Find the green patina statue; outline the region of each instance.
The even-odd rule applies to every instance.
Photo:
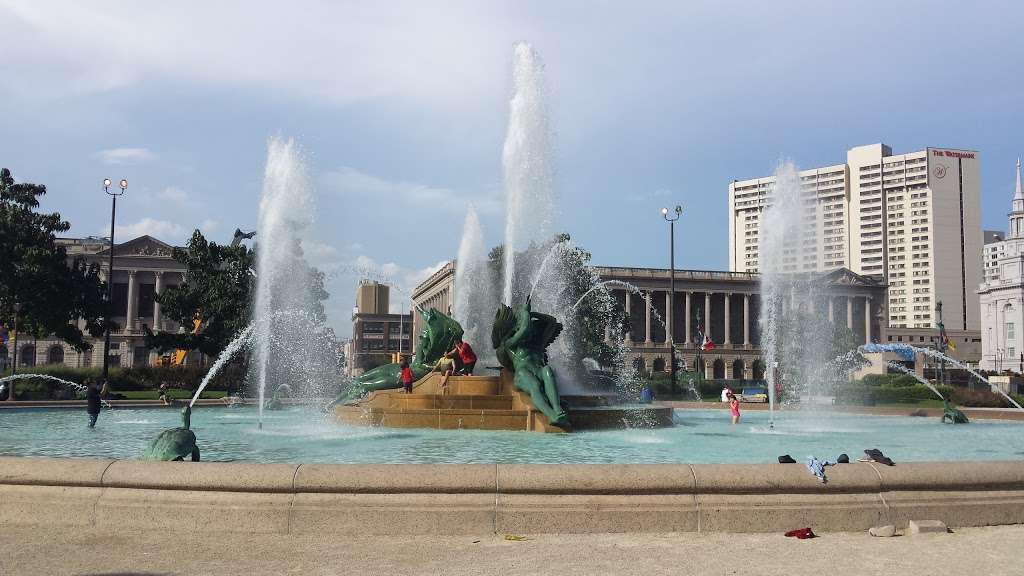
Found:
[[[463,328],[451,317],[435,309],[419,310],[425,325],[419,337],[415,355],[410,365],[414,378],[418,380],[430,372],[436,363],[444,354],[453,349],[463,335]],[[335,403],[345,403],[357,400],[372,391],[399,388],[403,385],[400,379],[401,365],[397,362],[375,368],[356,378],[350,387],[342,393]]]
[[[554,373],[548,365],[546,349],[561,334],[562,326],[553,316],[531,311],[530,298],[516,311],[503,304],[498,309],[492,331],[492,343],[502,366],[514,372],[513,383],[517,389],[529,394],[535,407],[548,417],[551,424],[562,427],[569,427],[569,422],[566,412],[562,409]]]
[[[962,411],[951,405],[948,400],[944,399],[943,401],[944,405],[944,411],[941,420],[944,424],[948,420],[950,423],[957,424],[969,423],[969,419]]]
[[[284,408],[283,398],[289,398],[291,395],[291,388],[286,384],[281,384],[275,391],[273,397],[264,401],[264,409],[269,410],[280,410]]]
[[[196,436],[190,429],[190,422],[191,406],[186,406],[182,411],[183,426],[163,431],[153,440],[143,453],[143,459],[165,461],[182,461],[189,456],[193,462],[200,461],[200,451],[196,444]]]

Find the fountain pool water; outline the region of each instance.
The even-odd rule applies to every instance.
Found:
[[[258,411],[252,405],[238,408],[204,407],[192,413],[191,426],[200,438],[204,461],[335,463],[771,463],[781,454],[812,455],[833,460],[841,452],[855,459],[867,448],[879,448],[898,463],[912,461],[1021,459],[1024,451],[1016,439],[1024,428],[1017,422],[972,419],[971,427],[942,426],[938,419],[834,413],[826,421],[799,411],[787,411],[771,431],[766,411],[745,410],[740,425],[732,426],[725,410],[676,410],[677,425],[671,428],[615,430],[556,434],[504,431],[366,428],[343,425],[310,408],[298,407],[264,413],[265,429],[257,429]],[[137,459],[150,440],[162,430],[180,425],[180,411],[155,409],[118,409],[118,419],[108,419],[90,433],[88,442],[81,442],[82,414],[73,410],[13,409],[0,416],[0,455]]]

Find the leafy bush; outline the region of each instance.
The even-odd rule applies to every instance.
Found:
[[[957,387],[952,390],[951,401],[955,404],[967,407],[1007,408],[1012,406],[1001,394],[985,389],[978,389],[972,390],[968,388]]]
[[[190,390],[195,390],[207,373],[209,367],[182,366],[184,367],[149,367],[111,368],[109,372],[110,386],[112,392],[152,390],[159,388],[160,384],[166,382],[169,387]],[[68,398],[68,391],[74,389],[45,379],[20,379],[14,384],[18,399],[47,400],[74,399],[73,391]],[[29,369],[19,370],[19,374],[44,374],[79,384],[86,385],[99,380],[102,372],[100,367],[78,368],[56,365],[34,367]],[[209,384],[207,389],[232,392],[244,386],[246,372],[245,364],[233,363],[224,367]]]
[[[875,386],[907,387],[920,385],[916,378],[907,374],[886,374],[882,375],[876,374],[868,374],[860,382],[866,385]]]
[[[908,386],[901,383],[897,385],[874,385],[859,383],[850,383],[836,388],[835,404],[869,405],[879,403],[885,404],[892,403],[916,403],[922,400],[938,399],[934,392],[926,386],[919,384]],[[940,385],[936,387],[944,397],[948,397],[953,391],[953,387]]]

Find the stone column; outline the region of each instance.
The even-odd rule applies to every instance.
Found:
[[[865,324],[865,343],[871,343],[871,297],[867,296],[864,303],[865,309],[865,314],[864,318]]]
[[[685,338],[684,345],[689,345],[691,342],[691,307],[692,291],[685,291],[685,316],[684,320]]]
[[[851,296],[847,296],[847,328],[853,331],[853,305],[852,303],[853,299]]]
[[[153,318],[153,328],[154,332],[162,331],[161,322],[161,304],[154,299]],[[155,294],[159,294],[163,289],[163,272],[157,271],[155,274],[155,283],[154,290]]]
[[[631,308],[631,291],[627,289],[624,291],[625,295],[625,313],[626,311],[627,324],[625,328],[625,339],[628,343],[632,341],[631,327],[632,323]]]
[[[745,347],[749,347],[750,343],[750,334],[749,332],[750,322],[749,306],[750,294],[744,294],[743,305],[743,343]]]
[[[672,299],[673,295],[671,291],[666,291],[665,306],[666,312],[665,325],[666,329],[665,336],[665,343],[670,345],[673,341],[673,320]]]
[[[730,330],[731,326],[731,312],[730,310],[732,293],[724,293],[724,322],[725,326],[724,337],[724,344],[727,346],[731,344]]]
[[[652,299],[653,295],[653,291],[647,291],[645,294],[645,323],[646,328],[645,339],[645,343],[652,343],[652,312],[653,304]]]
[[[834,299],[832,296],[828,296],[828,320],[830,323],[834,323]]]
[[[705,333],[709,339],[713,340],[712,336],[711,327],[711,292],[705,292],[704,324],[704,329]]]
[[[137,295],[136,270],[128,270],[129,279],[128,284],[126,322],[125,331],[134,331],[135,325],[137,314]]]

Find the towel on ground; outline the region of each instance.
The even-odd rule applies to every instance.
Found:
[[[822,462],[813,456],[808,456],[806,464],[809,471],[814,475],[823,483],[827,483],[827,478],[823,467],[830,464],[827,462]]]

